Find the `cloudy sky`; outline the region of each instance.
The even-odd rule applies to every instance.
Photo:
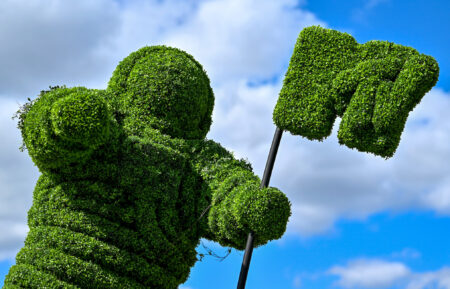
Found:
[[[351,150],[337,143],[336,130],[323,142],[313,142],[284,133],[270,185],[280,188],[291,199],[293,212],[286,233],[282,238],[254,251],[246,288],[405,288],[409,289],[450,288],[450,129],[450,22],[448,18],[449,2],[445,0],[206,0],[64,0],[0,0],[0,286],[27,234],[26,214],[31,205],[32,192],[39,173],[25,152],[19,152],[21,137],[11,117],[21,104],[50,85],[85,86],[91,88],[105,88],[112,71],[121,59],[143,46],[161,44],[178,47],[193,55],[207,70],[216,98],[212,127],[208,136],[253,164],[256,173],[261,177],[275,127],[272,122],[272,114],[298,33],[306,26],[317,25],[351,33],[360,44],[370,40],[386,40],[416,48],[419,52],[434,56],[440,65],[440,80],[410,115],[399,147],[394,157],[388,160]],[[208,255],[192,269],[190,278],[180,289],[234,288],[237,283],[243,252],[234,250],[222,261]],[[203,240],[204,245],[219,255],[226,255],[226,248]],[[198,251],[205,254],[204,246],[199,246]]]

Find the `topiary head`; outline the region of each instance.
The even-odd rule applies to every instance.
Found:
[[[115,95],[117,109],[125,114],[124,126],[134,134],[140,134],[144,129],[149,127],[157,129],[163,133],[177,138],[192,139],[203,139],[209,130],[214,102],[214,97],[208,76],[201,66],[192,56],[181,50],[164,46],[143,47],[132,53],[120,62],[108,84],[108,90]]]

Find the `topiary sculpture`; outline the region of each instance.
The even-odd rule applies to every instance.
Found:
[[[191,268],[197,260],[195,249],[201,237],[238,249],[245,248],[245,237],[251,231],[256,232],[255,245],[262,245],[283,235],[290,213],[290,203],[284,194],[276,188],[259,189],[260,179],[253,174],[250,164],[242,160],[237,160],[219,144],[205,138],[210,126],[214,99],[207,75],[201,66],[192,56],[178,49],[160,46],[142,48],[126,57],[116,68],[106,90],[58,87],[42,92],[38,98],[25,106],[21,113],[19,122],[25,146],[41,173],[33,195],[33,204],[28,214],[29,232],[24,246],[17,255],[15,264],[6,276],[4,288],[175,288],[187,280]]]
[[[311,140],[321,140],[327,137],[331,132],[336,116],[342,117],[338,134],[339,142],[353,148],[388,158],[393,156],[397,147],[409,113],[420,101],[425,94],[437,83],[439,68],[433,57],[417,53],[415,49],[384,41],[371,41],[359,45],[351,35],[334,30],[314,26],[303,29],[298,38],[273,116],[275,124],[281,129],[286,130],[296,135],[301,135]]]

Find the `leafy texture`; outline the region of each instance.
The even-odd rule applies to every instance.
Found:
[[[164,133],[175,137],[187,139],[200,139],[205,138],[211,124],[211,118],[214,102],[214,96],[208,78],[200,64],[189,55],[175,48],[169,48],[162,46],[144,47],[132,53],[121,62],[114,72],[109,84],[108,90],[116,96],[118,108],[129,115],[139,115],[139,117],[127,118],[125,126],[136,133],[149,126],[157,129]]]
[[[219,144],[205,138],[210,126],[214,98],[208,77],[199,63],[186,53],[174,48],[157,46],[143,48],[131,54],[118,65],[106,90],[56,87],[42,93],[19,111],[19,124],[25,145],[32,159],[42,173],[35,187],[32,206],[28,213],[29,234],[5,280],[5,288],[176,288],[187,280],[191,268],[197,260],[196,247],[202,237],[239,249],[244,249],[247,233],[255,231],[255,245],[260,246],[283,235],[290,213],[290,203],[284,194],[276,188],[259,189],[260,179],[253,174],[250,164],[237,159]]]
[[[338,134],[340,144],[387,158],[393,156],[397,147],[409,113],[420,101],[425,94],[436,84],[439,72],[438,64],[432,57],[420,54],[412,48],[385,41],[370,41],[364,44],[359,44],[348,34],[315,26],[302,29],[297,41],[277,104],[274,111],[273,120],[278,127],[297,135],[301,135],[311,140],[322,140],[330,135],[336,116],[342,117]]]

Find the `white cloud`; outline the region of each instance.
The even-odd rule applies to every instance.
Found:
[[[106,73],[109,61],[101,52],[103,46],[107,46],[118,28],[120,23],[118,6],[115,1],[109,0],[91,1],[87,0],[73,1],[53,0],[49,1],[37,0],[5,0],[0,2],[0,10],[2,14],[0,18],[0,38],[2,42],[0,49],[0,59],[2,59],[2,66],[0,70],[0,94],[4,95],[21,96],[25,95],[36,96],[40,90],[45,89],[50,85],[89,85],[96,82],[91,80]]]
[[[445,267],[437,271],[424,273],[420,274],[416,274],[409,283],[406,288],[409,289],[425,289],[429,288],[446,289],[450,289],[450,267]]]
[[[424,203],[425,205],[434,209],[438,212],[444,214],[449,215],[450,211],[450,177],[443,179],[439,185],[430,192],[424,196]]]
[[[357,259],[349,262],[344,266],[338,265],[331,268],[326,273],[332,275],[339,277],[335,284],[341,288],[378,289],[397,287],[399,288],[416,289],[436,288],[439,289],[450,289],[450,267],[444,267],[436,271],[420,272],[413,272],[404,264],[400,262],[394,262],[378,259]]]
[[[290,0],[270,1],[248,0],[218,0],[203,3],[192,18],[167,38],[169,44],[184,49],[190,53],[203,64],[214,83],[222,83],[234,80],[260,80],[284,75],[284,70],[289,59],[298,34],[303,27],[310,25],[327,25],[318,19],[311,13],[298,8],[298,1]]]
[[[323,206],[317,206],[313,204],[308,203],[302,204],[298,201],[293,203],[291,208],[292,216],[288,225],[288,231],[295,234],[306,235],[312,235],[321,234],[330,230],[333,226],[333,222],[338,216],[333,212],[328,210]]]
[[[0,236],[0,260],[8,259],[12,260],[23,245],[26,236],[29,230],[28,225],[14,221],[0,221],[0,227],[3,228],[2,233]]]
[[[275,96],[281,87],[279,84],[273,85],[264,85],[256,87],[248,87],[244,80],[231,86],[222,86],[215,90],[216,102],[213,114],[213,124],[208,137],[219,141],[226,147],[233,147],[237,152],[237,157],[251,157],[246,153],[257,151],[257,156],[263,154],[267,148],[264,144],[271,141],[271,133],[275,128],[272,123],[271,114],[276,101]],[[264,165],[265,159],[257,163]],[[247,154],[240,154],[244,152]]]
[[[338,285],[344,288],[386,288],[390,287],[400,280],[404,279],[405,277],[409,276],[410,272],[408,268],[404,264],[396,262],[389,262],[381,260],[369,260],[361,259],[349,262],[346,266],[336,266],[328,270],[330,274],[339,276],[339,280],[337,282]]]
[[[0,182],[0,233],[0,260],[9,258],[12,259],[18,250],[23,244],[28,228],[26,224],[27,211],[31,206],[32,193],[38,174],[37,168],[34,167],[26,152],[20,152],[21,138],[20,133],[11,117],[19,107],[18,103],[10,99],[4,99],[0,98],[0,140]]]
[[[121,22],[120,28],[114,36],[113,44],[109,46],[106,52],[114,62],[112,69],[118,64],[116,63],[133,51],[145,46],[156,45],[167,45],[168,43],[163,39],[185,24],[203,1],[193,0],[177,1],[179,0],[167,0],[163,1],[155,0],[134,0],[132,1],[123,1],[119,17]]]

